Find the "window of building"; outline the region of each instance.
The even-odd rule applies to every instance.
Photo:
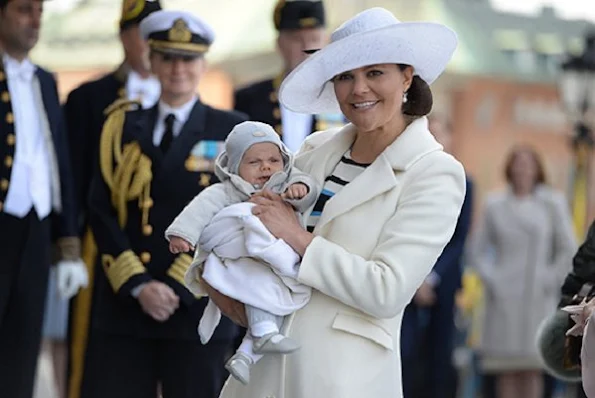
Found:
[[[557,74],[559,67],[560,57],[564,52],[564,46],[561,38],[555,33],[539,33],[535,35],[533,43],[536,54],[537,64],[540,70],[549,75],[553,75]]]
[[[525,31],[518,29],[500,29],[493,32],[493,38],[495,46],[504,55],[506,64],[517,73],[529,73],[534,71],[535,67],[535,57],[528,37]]]
[[[557,54],[548,54],[536,52],[536,62],[539,68],[547,74],[551,76],[555,76],[559,73],[561,60],[561,56]]]
[[[508,49],[504,50],[500,50],[506,59],[506,63],[517,73],[531,73],[535,71],[536,65],[536,56],[534,52],[529,50],[513,50]]]

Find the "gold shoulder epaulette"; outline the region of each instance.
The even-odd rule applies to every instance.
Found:
[[[107,107],[105,108],[104,112],[103,112],[105,116],[108,116],[115,111],[118,110],[128,111],[137,109],[141,107],[141,102],[137,100],[131,100],[123,98],[119,98]]]

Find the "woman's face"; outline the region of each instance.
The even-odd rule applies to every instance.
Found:
[[[201,77],[206,69],[206,60],[201,56],[187,56],[167,54],[158,52],[153,52],[150,59],[153,72],[160,82],[162,95],[167,98],[181,99],[181,101],[186,101],[194,96]]]
[[[346,118],[356,126],[360,132],[367,132],[380,128],[402,116],[401,109],[403,101],[403,95],[410,87],[413,75],[412,68],[408,67],[402,72],[396,64],[380,64],[363,67],[342,73],[334,77],[333,81],[335,94],[341,109]]]
[[[513,186],[516,188],[526,189],[531,188],[535,185],[537,179],[538,169],[535,158],[530,151],[524,150],[520,150],[515,156],[511,164],[510,174]]]

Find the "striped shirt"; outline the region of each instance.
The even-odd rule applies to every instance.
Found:
[[[312,232],[315,227],[328,200],[336,194],[346,185],[352,181],[365,170],[369,164],[358,163],[351,159],[350,150],[343,155],[343,156],[331,174],[325,180],[322,191],[315,204],[312,212],[307,221],[307,231]]]

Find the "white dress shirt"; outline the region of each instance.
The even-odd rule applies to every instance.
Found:
[[[160,83],[157,78],[151,75],[147,78],[144,78],[139,74],[133,70],[130,70],[126,83],[126,88],[127,98],[130,100],[137,100],[141,101],[143,108],[147,109],[155,105],[159,99],[161,91]]]
[[[188,119],[198,97],[194,96],[190,101],[179,107],[173,108],[160,100],[158,106],[158,115],[153,134],[153,143],[155,146],[159,146],[165,131],[165,119],[169,114],[173,114],[175,117],[173,132],[175,138],[179,135],[183,126]]]
[[[282,139],[286,146],[295,154],[300,149],[302,144],[305,139],[312,131],[313,116],[309,114],[296,113],[286,108],[282,105],[280,105],[281,111],[282,128],[283,130]]]
[[[41,120],[39,112],[46,112],[35,99],[34,84],[36,66],[27,59],[19,62],[4,53],[3,57],[14,118],[14,124],[16,139],[16,145],[12,168],[9,188],[4,205],[4,211],[9,214],[21,218],[27,215],[33,206],[40,219],[48,216],[52,209],[51,188],[51,167],[49,154],[42,131]]]

